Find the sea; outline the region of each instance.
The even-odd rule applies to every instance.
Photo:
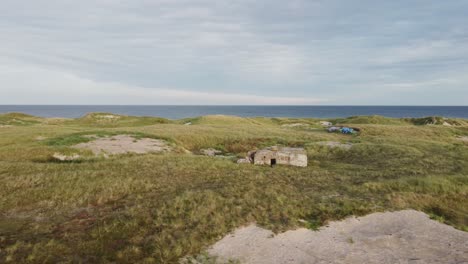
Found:
[[[80,117],[91,112],[108,112],[116,114],[140,116],[153,116],[162,117],[170,119],[177,119],[207,115],[231,115],[245,117],[280,117],[303,118],[330,118],[345,117],[361,115],[379,115],[389,117],[417,117],[438,116],[468,119],[468,106],[256,106],[252,105],[244,106],[229,106],[225,105],[221,106],[205,106],[201,105],[197,106],[165,105],[0,105],[0,113],[19,112],[42,117],[52,117],[75,118]]]

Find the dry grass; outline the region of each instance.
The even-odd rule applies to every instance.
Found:
[[[359,117],[360,136],[352,136],[326,133],[323,129],[295,128],[282,127],[282,124],[306,123],[319,128],[317,119],[302,119],[238,118],[222,116],[209,116],[190,120],[194,123],[189,126],[182,125],[186,120],[157,123],[152,118],[150,125],[133,117],[131,123],[96,124],[91,121],[71,120],[49,123],[38,118],[35,123],[0,128],[0,262],[13,263],[83,262],[88,263],[116,262],[121,263],[173,263],[185,256],[200,253],[207,246],[238,226],[252,222],[277,231],[304,225],[313,229],[331,220],[378,211],[412,208],[430,213],[434,218],[463,230],[468,230],[468,145],[456,137],[468,135],[468,126],[416,126],[400,120],[393,120],[380,124],[373,119],[367,122]],[[123,133],[165,139],[183,149],[194,151],[211,147],[240,156],[252,148],[276,145],[304,146],[308,151],[310,167],[298,168],[278,166],[274,168],[239,165],[229,160],[180,153],[139,155],[133,154],[114,156],[108,159],[75,150],[71,146],[88,134],[113,135]],[[81,153],[85,158],[76,162],[52,162],[48,157],[56,152],[67,153]],[[352,150],[334,149],[313,144],[320,141],[353,142]]]

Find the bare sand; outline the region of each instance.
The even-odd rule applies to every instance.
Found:
[[[238,229],[232,234],[225,237],[210,248],[208,253],[213,256],[217,256],[218,263],[224,263],[230,260],[237,260],[241,263],[271,264],[280,263],[353,263],[359,264],[366,263],[448,263],[468,263],[468,232],[457,230],[450,226],[432,220],[424,213],[412,210],[405,210],[397,212],[376,213],[363,217],[346,219],[342,221],[333,222],[318,231],[313,231],[303,228],[275,235],[271,231],[252,225]]]
[[[115,135],[117,136],[103,137],[97,137],[93,140],[89,142],[77,144],[73,147],[80,149],[87,149],[91,150],[95,154],[115,154],[136,153],[140,153],[140,154],[152,152],[164,152],[173,150],[164,140],[145,138],[140,139],[136,139],[129,135]]]
[[[79,160],[80,158],[80,156],[78,154],[66,155],[59,153],[54,153],[52,156],[52,158],[58,161],[72,161]]]
[[[293,123],[291,124],[284,124],[280,126],[283,127],[288,128],[301,127],[307,127],[311,125],[304,123]]]
[[[463,141],[468,142],[468,136],[463,136],[461,137],[458,138]]]

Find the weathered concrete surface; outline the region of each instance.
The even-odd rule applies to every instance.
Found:
[[[303,148],[299,148],[279,147],[279,148],[275,146],[256,151],[253,155],[254,156],[253,160],[255,165],[273,165],[272,162],[275,162],[275,164],[290,165],[292,166],[307,167],[308,162],[307,153]]]
[[[78,144],[73,147],[81,149],[87,149],[91,150],[94,154],[98,154],[102,153],[107,154],[113,154],[136,153],[163,152],[173,150],[164,140],[152,139],[148,138],[136,139],[129,135],[116,135],[116,136],[97,138],[89,142],[83,143]]]
[[[306,229],[300,229],[283,233],[275,236],[271,231],[252,225],[238,229],[218,242],[209,250],[209,254],[217,256],[220,263],[232,259],[236,259],[243,263],[269,264],[280,263],[376,263],[414,263],[418,264],[427,263],[468,263],[468,233],[453,228],[430,219],[426,214],[412,210],[405,210],[397,212],[375,213],[361,218],[349,218],[343,221],[333,222],[328,226],[316,232]]]

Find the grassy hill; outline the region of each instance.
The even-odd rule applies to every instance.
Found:
[[[21,113],[8,113],[6,114],[1,114],[0,117],[0,126],[25,126],[39,123],[43,120],[40,118],[25,114]]]
[[[81,118],[61,120],[39,118],[21,114],[0,114],[0,263],[55,263],[60,262],[107,263],[175,263],[182,257],[201,253],[210,245],[235,228],[253,222],[276,231],[300,227],[315,229],[331,220],[379,211],[413,208],[430,214],[433,218],[468,232],[468,142],[461,139],[468,136],[467,120],[456,119],[395,119],[376,116],[327,120],[337,124],[348,124],[362,128],[359,135],[329,134],[319,123],[320,119],[246,118],[227,116],[207,116],[174,121],[161,118],[124,116],[107,113],[92,113]],[[74,148],[74,144],[90,141],[89,135],[105,136],[119,134],[165,139],[182,151],[162,154],[128,154],[105,157]],[[234,163],[233,159],[194,155],[202,148],[215,148],[234,156],[243,157],[247,151],[273,145],[306,147],[309,160],[308,168],[277,166],[273,168]],[[77,153],[83,158],[70,162],[56,162],[48,158],[55,153]],[[353,144],[351,149],[331,148],[316,142],[330,141]]]
[[[140,126],[148,126],[156,124],[167,124],[172,122],[168,119],[156,117],[140,117],[132,116],[120,115],[109,113],[89,113],[84,116],[80,118],[69,120],[66,125],[72,125],[94,127],[101,127],[110,128],[117,127]]]

